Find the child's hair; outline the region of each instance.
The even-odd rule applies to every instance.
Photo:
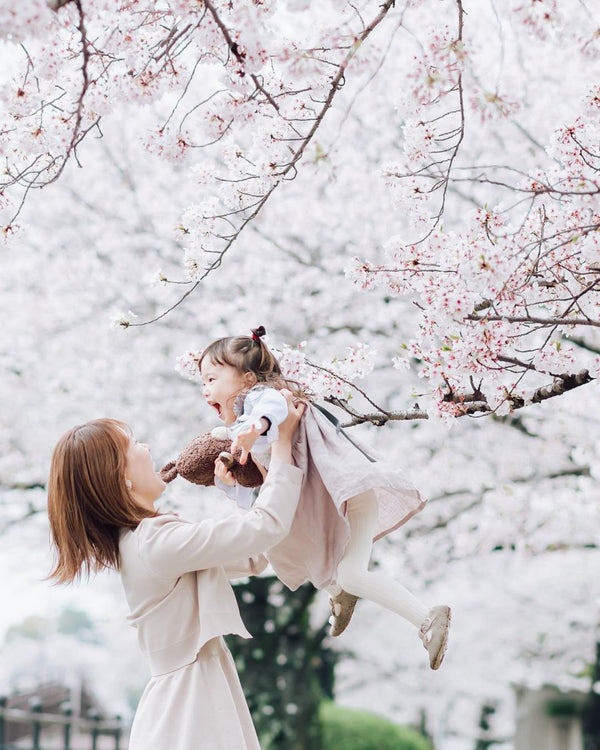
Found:
[[[256,376],[257,382],[278,389],[288,388],[296,397],[309,398],[307,391],[298,383],[283,376],[278,360],[261,338],[267,333],[263,325],[251,330],[252,336],[244,336],[226,337],[213,341],[202,353],[198,362],[198,367],[201,371],[202,363],[206,357],[216,365],[227,365],[233,367],[240,373],[252,372]]]
[[[112,419],[97,419],[71,429],[60,438],[53,452],[48,487],[48,512],[52,537],[59,558],[49,577],[60,583],[68,583],[84,574],[89,575],[104,568],[119,569],[119,536],[121,528],[135,528],[143,518],[153,516],[157,513],[139,506],[127,491],[125,474],[126,456],[132,433],[126,424]]]

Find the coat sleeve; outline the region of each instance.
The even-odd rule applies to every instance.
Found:
[[[303,475],[298,468],[276,460],[272,465],[256,502],[249,512],[217,520],[209,519],[196,523],[186,522],[175,516],[160,516],[144,520],[138,525],[137,533],[140,556],[151,574],[167,578],[176,578],[188,572],[231,564],[239,570],[237,561],[247,561],[282,541],[288,533],[297,507]]]
[[[249,558],[245,560],[236,561],[232,563],[228,563],[224,565],[225,572],[228,578],[232,579],[250,577],[248,576],[258,575],[264,571],[268,564],[267,558],[262,554],[255,557]]]

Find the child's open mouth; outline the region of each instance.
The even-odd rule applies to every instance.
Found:
[[[222,409],[220,404],[216,402],[209,402],[209,405],[214,409],[215,409],[220,419],[222,418]]]

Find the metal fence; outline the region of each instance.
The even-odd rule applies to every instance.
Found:
[[[123,737],[123,728],[120,716],[113,719],[106,719],[91,710],[86,717],[74,716],[69,703],[63,704],[61,713],[46,713],[40,699],[30,698],[28,709],[9,707],[7,698],[0,698],[0,750],[77,750],[85,748],[96,750],[109,747],[113,750],[120,750]]]

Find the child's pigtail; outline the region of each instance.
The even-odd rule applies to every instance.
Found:
[[[291,391],[294,396],[309,401],[314,400],[314,395],[308,388],[297,381],[283,376],[279,362],[262,339],[266,334],[266,330],[264,326],[259,326],[251,331],[252,335],[253,351],[256,355],[260,352],[260,360],[255,360],[252,370],[258,376],[258,382],[268,383],[273,387],[281,389],[285,388]]]
[[[276,358],[262,339],[266,334],[266,328],[262,325],[251,330],[251,347],[248,353],[250,358],[247,363],[251,371],[255,373],[259,382],[272,382],[280,379],[281,375],[281,370],[278,362]]]

